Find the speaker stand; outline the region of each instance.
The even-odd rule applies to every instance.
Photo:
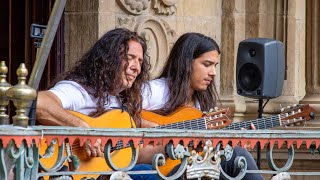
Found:
[[[258,141],[256,145],[257,145],[257,158],[256,162],[258,169],[260,169],[261,155],[261,145],[259,141]],[[259,99],[258,112],[258,119],[262,118],[263,110],[263,99]]]

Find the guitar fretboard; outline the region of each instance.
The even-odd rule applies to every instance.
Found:
[[[203,130],[207,129],[206,127],[206,123],[204,118],[200,118],[198,119],[188,120],[180,122],[169,124],[158,126],[154,127],[157,129],[181,129],[198,130]]]
[[[252,122],[257,130],[262,129],[268,129],[274,127],[280,126],[281,125],[280,122],[283,117],[281,116],[283,115],[275,115],[277,116],[273,116],[262,118],[257,119],[253,120],[249,120],[236,123],[232,123],[232,124],[222,129],[227,130],[240,130],[241,128],[250,129],[251,125]]]
[[[236,123],[232,123],[232,124],[224,128],[221,129],[226,130],[240,130],[241,128],[250,129],[251,125],[252,122],[257,130],[262,129],[267,129],[269,128],[281,126],[280,121],[285,117],[284,113],[279,115],[261,118],[253,120],[248,120]],[[158,126],[157,126],[153,128],[160,129],[178,129],[199,130],[203,130],[207,129],[207,123],[214,123],[214,119],[213,122],[211,122],[211,118],[198,118],[200,119],[188,120],[184,121],[175,123]],[[121,140],[119,140],[116,146],[113,148],[114,150],[124,148],[123,144]],[[125,146],[128,147],[129,145]]]
[[[210,121],[210,119],[200,118],[198,119],[188,120],[180,122],[169,124],[158,126],[157,126],[153,128],[160,129],[181,129],[198,130],[203,130],[207,129],[206,126],[206,122]],[[119,149],[124,148],[124,147],[122,140],[119,140],[116,145],[116,146],[112,148],[112,150],[116,150]],[[128,143],[125,147],[130,147],[129,146],[129,145]],[[139,142],[142,143],[143,143],[143,141]]]

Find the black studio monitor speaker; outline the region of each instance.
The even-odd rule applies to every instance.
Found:
[[[259,99],[269,99],[277,97],[281,95],[283,86],[285,70],[284,47],[283,43],[279,41],[271,39],[263,38],[252,38],[240,42],[237,55],[236,76],[237,93],[242,96]]]

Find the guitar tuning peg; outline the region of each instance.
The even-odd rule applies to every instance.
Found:
[[[293,107],[296,107],[297,105],[298,104],[294,104]]]
[[[214,109],[212,108],[210,108],[209,113],[215,112],[214,111]]]
[[[292,107],[288,106],[287,105],[287,109],[290,109]]]
[[[215,107],[214,108],[215,111],[219,111],[219,109],[217,106]]]
[[[286,111],[285,110],[285,108],[283,107],[279,110],[282,112]]]
[[[301,113],[302,112],[301,109],[298,109],[298,113]]]

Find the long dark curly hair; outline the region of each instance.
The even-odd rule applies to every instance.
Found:
[[[164,68],[162,73],[159,78],[164,77],[168,80],[169,92],[169,100],[162,109],[155,111],[164,115],[168,114],[172,112],[179,107],[187,104],[189,99],[190,99],[188,90],[190,89],[190,80],[192,72],[192,62],[203,54],[210,51],[217,50],[220,55],[219,45],[211,38],[202,34],[198,33],[186,33],[181,36],[176,42],[173,47],[170,53],[166,64]],[[192,98],[193,99],[198,101],[200,105],[202,111],[208,111],[212,108],[216,106],[218,96],[215,84],[213,80],[205,91],[195,91]]]
[[[141,66],[141,73],[136,78],[131,88],[126,89],[119,94],[120,99],[124,100],[126,106],[129,113],[133,118],[138,127],[141,123],[141,117],[142,103],[141,88],[142,84],[149,80],[149,72],[150,66],[149,57],[147,54],[147,46],[144,40],[135,32],[122,28],[118,28],[108,32],[102,36],[84,56],[78,61],[74,67],[63,75],[61,79],[70,80],[77,82],[86,89],[86,91],[94,97],[98,99],[97,104],[97,111],[90,113],[90,116],[95,116],[105,112],[104,104],[109,103],[109,93],[114,92],[122,82],[122,71],[127,68],[128,64],[127,54],[129,48],[128,41],[133,40],[141,44],[143,51],[143,62]],[[122,65],[123,60],[127,61],[124,67]]]

